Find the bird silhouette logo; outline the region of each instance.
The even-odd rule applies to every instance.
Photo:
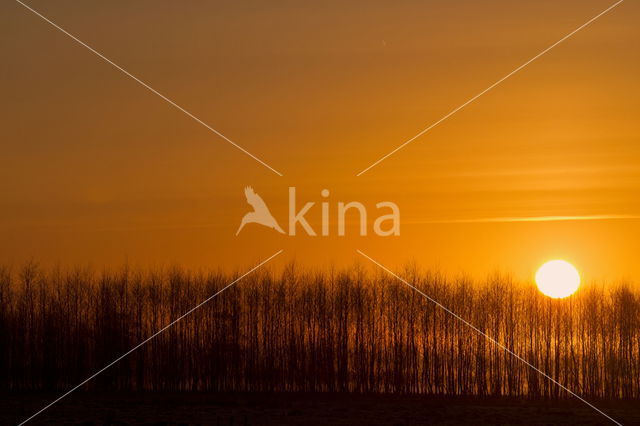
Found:
[[[254,191],[252,187],[245,187],[244,193],[248,204],[253,207],[253,211],[245,214],[241,221],[241,223],[236,233],[237,236],[245,225],[251,223],[255,223],[274,229],[282,234],[286,233],[279,225],[276,220],[270,212],[267,206],[261,197]]]

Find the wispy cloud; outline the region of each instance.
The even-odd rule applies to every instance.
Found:
[[[477,218],[455,219],[431,220],[416,222],[415,223],[433,224],[442,223],[446,224],[461,223],[499,223],[522,222],[542,222],[565,221],[586,221],[609,220],[636,220],[640,219],[640,215],[614,214],[603,214],[601,215],[585,215],[563,216],[540,216],[518,217],[491,217]]]

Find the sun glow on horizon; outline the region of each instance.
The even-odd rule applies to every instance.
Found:
[[[536,273],[535,280],[539,290],[544,294],[552,298],[564,298],[569,296],[576,292],[580,285],[580,276],[576,268],[570,263],[563,260],[552,260],[543,264]]]

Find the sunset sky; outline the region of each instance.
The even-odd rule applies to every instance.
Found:
[[[614,1],[458,1],[337,3],[120,1],[99,3],[31,0],[27,4],[281,172],[276,175],[20,5],[9,0],[0,6],[1,100],[0,262],[12,265],[32,258],[44,263],[118,265],[126,261],[139,265],[180,264],[195,267],[243,268],[284,248],[280,263],[293,259],[307,266],[348,265],[361,260],[354,250],[358,248],[391,266],[414,260],[426,267],[481,276],[497,269],[527,280],[544,260],[559,258],[572,262],[587,280],[613,280],[640,277],[640,83],[640,4],[626,1],[424,135],[358,178],[358,172],[610,6]],[[262,196],[281,225],[286,227],[288,186],[296,186],[299,202],[316,201],[308,219],[318,231],[322,188],[330,189],[331,214],[336,214],[338,201],[361,201],[375,219],[375,202],[394,201],[401,209],[400,237],[358,236],[356,226],[349,226],[346,237],[337,237],[337,221],[332,219],[332,237],[291,237],[253,224],[234,236],[243,215],[250,210],[242,191],[250,185]]]

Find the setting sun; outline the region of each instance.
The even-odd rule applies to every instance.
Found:
[[[552,260],[542,265],[537,272],[535,278],[538,288],[543,294],[553,298],[564,298],[573,294],[578,288],[580,284],[580,276],[576,268],[571,264],[563,260]]]

